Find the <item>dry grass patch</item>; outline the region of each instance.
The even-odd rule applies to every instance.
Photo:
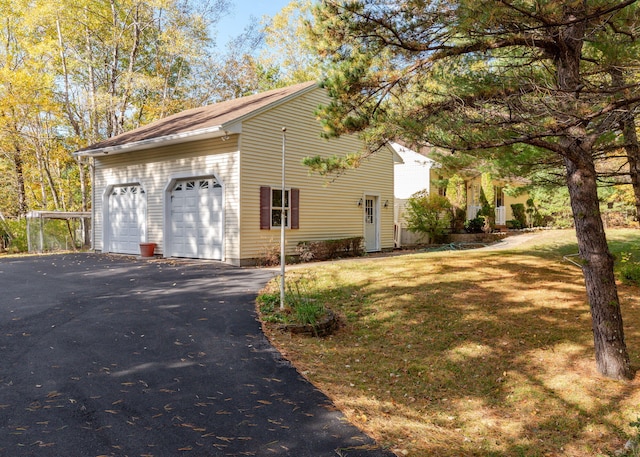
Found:
[[[335,335],[323,339],[289,336],[264,326],[273,343],[302,373],[329,396],[350,420],[401,456],[605,456],[621,448],[633,431],[629,424],[640,415],[640,381],[621,382],[600,378],[595,371],[590,317],[581,271],[561,258],[577,250],[572,232],[547,232],[510,251],[477,251],[422,253],[377,259],[323,263],[290,272],[297,276],[313,270],[325,304],[342,316],[345,325]],[[637,287],[620,285],[626,336],[633,367],[640,368],[640,302]],[[632,250],[640,240],[640,231],[628,230],[611,233],[612,249]]]

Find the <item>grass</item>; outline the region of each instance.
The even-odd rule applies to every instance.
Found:
[[[640,376],[627,383],[600,378],[595,369],[590,317],[581,271],[562,257],[578,252],[573,231],[546,231],[510,251],[470,251],[423,253],[317,264],[297,268],[291,274],[300,276],[315,274],[314,298],[341,315],[345,324],[336,334],[323,339],[293,336],[278,332],[268,325],[264,328],[275,346],[315,385],[324,391],[351,421],[400,456],[608,456],[619,450],[635,431],[630,424],[640,416]],[[619,284],[627,344],[634,369],[640,368],[640,292],[637,285]],[[612,252],[639,260],[640,230],[619,230],[608,232]]]

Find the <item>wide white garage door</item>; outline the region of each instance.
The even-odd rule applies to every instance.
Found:
[[[125,186],[117,186],[113,188],[109,196],[108,205],[108,252],[122,253],[127,254],[139,254],[139,243],[145,240],[146,225],[145,221],[146,209],[146,196],[144,191],[140,185],[127,185]]]
[[[215,178],[200,178],[177,181],[171,192],[171,238],[170,256],[222,260],[222,243],[223,237],[222,214],[222,188]]]

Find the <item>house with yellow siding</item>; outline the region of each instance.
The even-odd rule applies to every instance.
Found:
[[[321,137],[322,127],[314,112],[318,106],[330,102],[327,94],[313,81],[185,111],[79,150],[74,155],[93,160],[93,249],[99,252],[139,254],[140,243],[156,243],[155,253],[163,256],[220,260],[235,265],[250,265],[280,244],[281,224],[285,224],[287,254],[294,254],[299,242],[362,237],[365,251],[372,252],[393,248],[394,162],[399,159],[391,148],[381,150],[356,169],[348,170],[335,179],[313,174],[301,163],[305,157],[316,156],[328,157],[363,151],[364,144],[354,135],[327,140]],[[284,200],[282,189],[283,161],[285,172]]]
[[[421,235],[408,231],[404,217],[408,200],[414,193],[424,190],[447,197],[447,188],[445,184],[451,176],[448,176],[439,163],[426,156],[433,152],[430,147],[416,152],[405,144],[397,143],[390,143],[392,147],[401,160],[396,161],[395,167],[394,188],[395,201],[394,205],[395,237],[395,243],[396,247],[415,244],[421,241]],[[523,185],[522,180],[497,178],[493,177],[490,182],[491,192],[487,192],[486,185],[483,189],[482,174],[476,170],[463,170],[459,175],[464,182],[463,206],[467,220],[476,218],[482,207],[482,194],[490,194],[491,204],[495,212],[495,226],[499,229],[506,228],[507,222],[514,219],[512,204],[525,204],[529,196],[526,192],[515,195],[504,191],[509,188],[519,187]]]

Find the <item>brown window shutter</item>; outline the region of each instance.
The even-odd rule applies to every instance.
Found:
[[[290,204],[291,208],[290,207],[291,215],[291,229],[299,229],[299,204],[300,190],[296,188],[292,188],[290,192],[290,196],[291,200]]]
[[[271,225],[271,188],[266,186],[260,186],[260,230],[266,230],[270,229]]]

